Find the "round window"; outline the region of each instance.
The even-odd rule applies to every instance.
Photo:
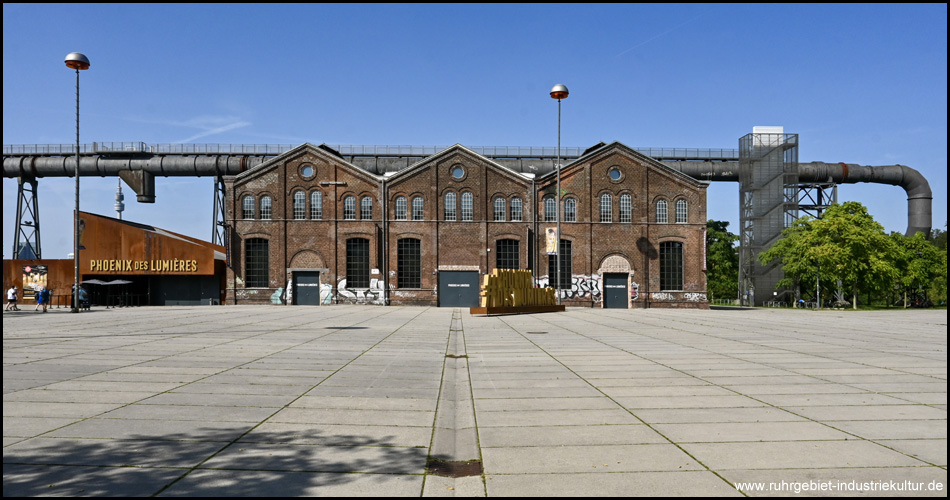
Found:
[[[454,166],[451,172],[452,177],[456,179],[460,179],[464,177],[465,173],[464,169],[460,166]]]
[[[615,181],[619,181],[622,177],[622,173],[619,167],[614,167],[610,169],[608,173],[611,180]]]
[[[304,178],[309,178],[313,176],[314,174],[314,170],[312,166],[308,165],[304,165],[301,169],[301,173]]]

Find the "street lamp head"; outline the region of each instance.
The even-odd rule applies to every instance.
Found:
[[[66,66],[72,69],[81,70],[86,70],[90,67],[90,63],[87,57],[81,53],[76,52],[66,55],[65,62]]]
[[[550,92],[550,96],[554,99],[559,99],[557,100],[568,98],[569,92],[566,86],[561,84],[557,84],[552,88]]]

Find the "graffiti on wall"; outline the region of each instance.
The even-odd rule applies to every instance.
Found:
[[[595,274],[591,276],[573,275],[570,289],[563,289],[558,292],[561,299],[583,299],[592,300],[599,303],[602,299],[602,287],[601,276]],[[538,278],[538,285],[543,288],[549,286],[549,280],[547,274]]]
[[[639,297],[639,284],[631,281],[630,288],[630,299],[633,300],[637,300]]]
[[[384,284],[382,280],[375,278],[371,279],[369,288],[348,288],[345,277],[338,282],[337,293],[337,300],[342,303],[371,304],[384,305],[385,298],[384,295]]]

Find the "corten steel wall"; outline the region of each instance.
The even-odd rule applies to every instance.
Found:
[[[537,220],[543,213],[543,196],[555,194],[556,173],[529,179],[461,146],[453,146],[387,178],[377,177],[320,148],[305,144],[240,175],[225,177],[231,267],[227,271],[227,303],[283,303],[295,271],[320,271],[321,303],[438,304],[438,271],[477,271],[483,275],[497,268],[496,242],[502,238],[518,241],[520,268],[530,269],[529,246],[533,246],[537,280],[544,286],[548,281],[548,257],[545,252],[545,228],[556,224]],[[562,193],[577,200],[577,222],[562,222],[562,238],[572,242],[572,289],[562,292],[562,303],[574,306],[603,307],[603,272],[628,273],[629,307],[707,307],[704,262],[706,207],[706,184],[673,170],[621,144],[613,142],[562,168]],[[370,268],[374,271],[369,288],[353,288],[346,283],[346,240],[361,237],[369,241]],[[684,244],[683,288],[679,290],[660,290],[658,250],[661,242],[678,241]],[[403,238],[420,239],[421,279],[420,288],[397,288],[398,241]],[[245,241],[250,238],[268,239],[268,287],[245,287]],[[343,203],[348,194],[356,197],[358,217],[362,197],[373,199],[372,220],[344,220]],[[619,199],[623,193],[632,197],[632,222],[619,223]],[[306,192],[305,220],[293,219],[293,191]],[[323,192],[323,219],[310,220],[312,191]],[[670,223],[655,224],[655,202],[662,198],[668,202]],[[600,222],[600,195],[609,192],[612,198],[611,222]],[[462,221],[461,197],[465,191],[473,194],[473,221]],[[445,193],[456,192],[456,221],[445,221]],[[688,200],[688,222],[675,224],[675,202],[680,199]],[[506,221],[493,221],[493,201],[500,196],[506,200]],[[265,194],[272,197],[273,211],[271,220],[260,220],[260,200]],[[242,200],[246,195],[255,199],[255,218],[243,219]],[[510,220],[512,198],[520,197],[523,204],[522,222]],[[412,220],[412,200],[418,196],[424,200],[424,220]],[[406,220],[396,220],[396,198],[406,197]],[[454,178],[451,171],[459,165],[465,170],[462,178]],[[612,168],[623,173],[616,181],[608,175]],[[314,176],[303,177],[304,166],[314,168]]]
[[[24,301],[24,292],[30,295],[33,290],[24,290],[25,286],[23,275],[23,266],[47,265],[47,286],[53,293],[51,303],[54,307],[58,305],[67,306],[71,303],[71,291],[74,280],[74,261],[70,259],[5,260],[3,262],[3,288],[4,294],[12,286],[17,286],[20,305],[29,304],[35,304],[32,297]],[[6,295],[4,295],[4,305],[6,304]]]

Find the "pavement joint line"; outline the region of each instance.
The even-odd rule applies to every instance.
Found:
[[[478,442],[478,433],[470,371],[460,308],[454,308],[452,315],[443,364],[442,379],[440,385],[422,488],[422,495],[429,493],[438,495],[444,493],[433,491],[432,481],[427,481],[429,476],[437,476],[451,479],[450,491],[459,486],[457,479],[475,476],[480,476],[481,494],[487,495],[481,448]],[[471,434],[474,438],[473,442],[459,442],[460,432],[465,432],[465,428],[458,428],[460,418],[470,417],[472,421]]]
[[[153,496],[157,496],[180,481],[231,446],[262,425],[278,413],[282,411],[340,371],[362,357],[371,350],[394,335],[413,319],[424,313],[429,308],[423,308],[418,314],[407,320],[400,326],[346,363],[331,374],[325,377],[321,381],[304,391],[298,396],[275,411],[217,450],[192,467],[188,468],[186,472],[168,483],[156,492]],[[281,352],[313,342],[318,339],[309,339],[305,342],[281,350]],[[383,314],[359,321],[355,325],[368,321],[395,311],[386,310]],[[320,338],[337,332],[340,328],[319,337]],[[257,359],[261,359],[276,353],[272,353]]]
[[[654,360],[650,360],[626,349],[614,346],[602,340],[590,337],[584,334],[569,329],[563,326],[559,327],[576,335],[586,338],[591,341],[599,343],[612,349],[627,353],[641,359],[649,361],[661,366],[720,388],[731,392],[737,395],[751,399],[774,409],[785,412],[790,414],[846,434],[853,436],[858,440],[870,443],[901,454],[907,457],[924,463],[930,466],[937,466],[937,465],[905,452],[899,450],[881,443],[875,440],[867,438],[840,428],[823,421],[817,420],[795,412],[786,408],[772,404],[750,395],[744,394],[733,389],[707,380],[700,376],[691,374],[679,369]],[[577,376],[588,383],[594,388],[616,403],[642,422],[649,427],[674,444],[672,440],[646,422],[641,419],[631,411],[620,405],[612,398],[579,375]],[[711,352],[709,350],[691,346],[685,346],[702,351]],[[935,406],[916,403],[914,406],[934,407]],[[736,359],[740,359],[729,355],[723,354],[719,354]],[[509,325],[509,327],[520,334],[522,333]],[[541,320],[547,322],[553,326],[557,326],[544,319]],[[695,459],[693,456],[677,445],[682,450]],[[675,342],[670,342],[676,345],[684,346]],[[697,460],[702,466],[707,467],[703,463]],[[568,369],[574,373],[567,365],[563,365]],[[600,324],[603,326],[614,328],[608,325]],[[538,346],[538,348],[547,353],[544,349]],[[879,393],[867,391],[872,394],[879,394]],[[552,359],[558,359],[552,355]],[[840,384],[847,386],[849,384]],[[798,352],[792,351],[798,354]]]

